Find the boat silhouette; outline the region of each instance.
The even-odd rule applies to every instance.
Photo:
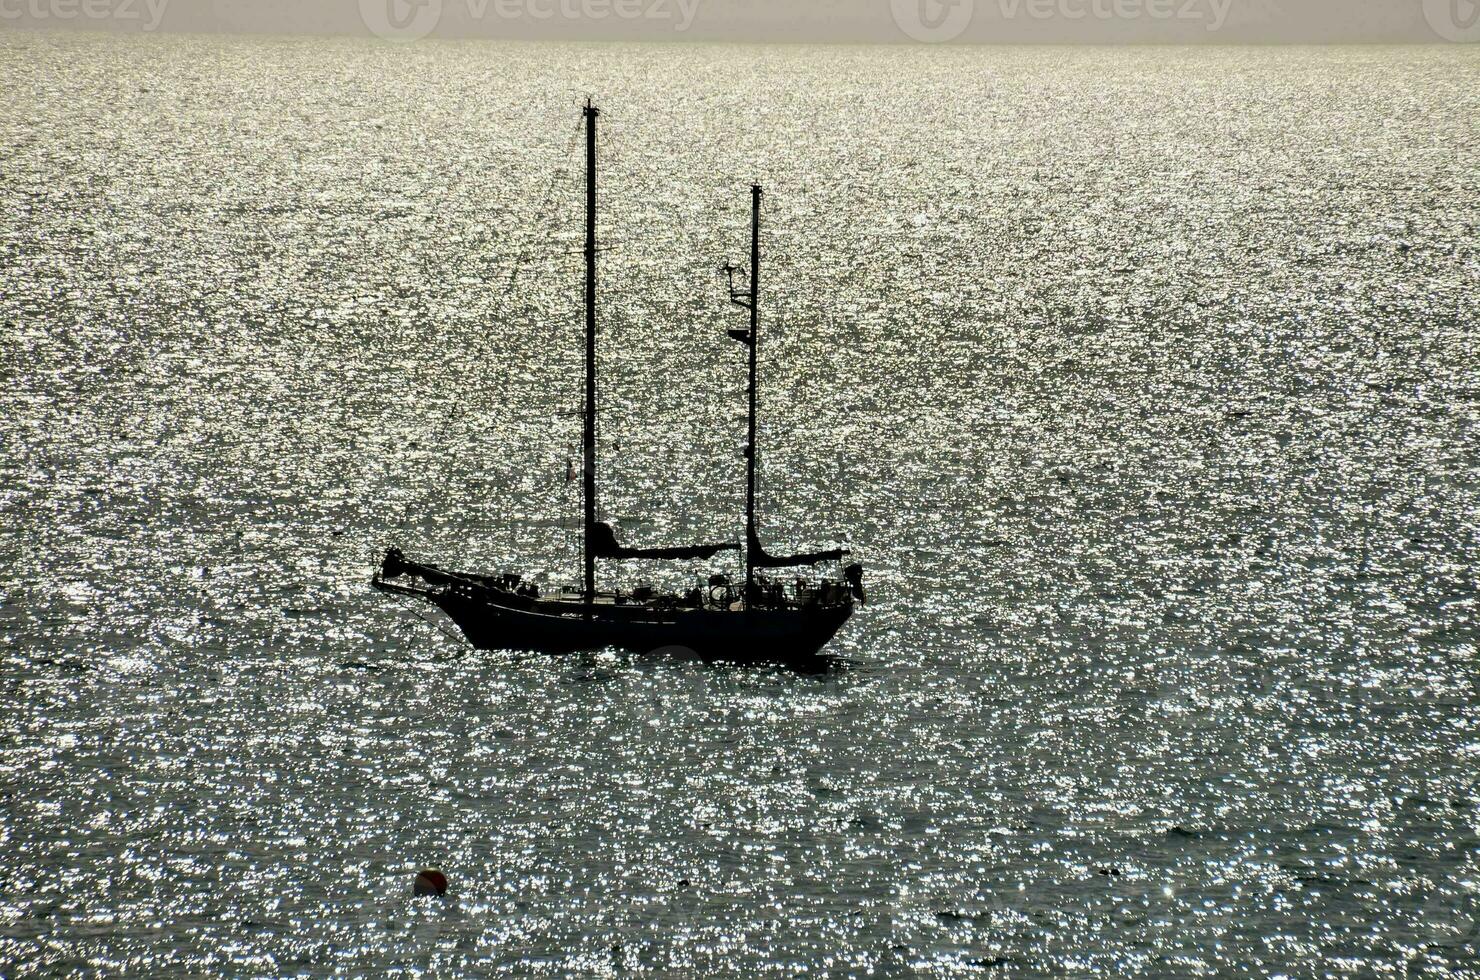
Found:
[[[615,647],[638,651],[686,652],[704,658],[749,663],[797,663],[813,661],[864,600],[862,565],[849,563],[839,579],[797,577],[787,584],[770,572],[841,561],[850,553],[843,548],[774,556],[763,547],[757,525],[757,445],[760,269],[761,186],[752,185],[751,255],[748,270],[726,264],[731,302],[749,312],[748,327],[727,332],[748,351],[748,425],[744,546],[737,542],[660,548],[624,548],[610,525],[598,519],[597,398],[597,122],[601,111],[588,102],[583,111],[586,138],[585,357],[582,448],[583,572],[581,585],[544,594],[517,574],[485,574],[455,571],[410,559],[398,548],[389,549],[371,581],[382,592],[424,599],[444,611],[476,648],[568,652]],[[596,587],[597,560],[705,561],[730,550],[743,550],[746,575],[742,584],[718,574],[684,593],[661,593],[653,589],[603,590]]]

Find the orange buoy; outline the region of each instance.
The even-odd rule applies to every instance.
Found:
[[[420,872],[417,876],[414,883],[414,894],[418,896],[428,895],[445,896],[448,888],[448,882],[446,877],[441,871],[434,869],[428,869]]]

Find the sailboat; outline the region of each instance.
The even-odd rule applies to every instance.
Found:
[[[748,426],[744,546],[737,542],[661,548],[624,548],[610,525],[598,520],[597,395],[597,122],[601,111],[588,101],[583,111],[586,140],[586,212],[584,305],[585,363],[582,447],[582,584],[544,594],[520,575],[460,572],[410,559],[398,548],[389,549],[371,582],[381,592],[424,599],[443,610],[476,648],[560,652],[621,648],[638,651],[686,652],[703,658],[749,663],[794,663],[814,660],[865,599],[862,565],[847,564],[840,579],[799,577],[787,584],[774,576],[775,571],[843,561],[850,553],[843,548],[774,556],[761,543],[757,521],[757,419],[759,403],[761,186],[753,185],[750,268],[726,265],[730,302],[749,311],[749,327],[727,331],[748,350]],[[660,593],[650,588],[598,589],[596,577],[597,560],[707,561],[725,551],[744,550],[745,579],[740,584],[719,573],[684,593]]]

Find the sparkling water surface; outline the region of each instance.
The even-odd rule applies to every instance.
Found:
[[[793,975],[1475,976],[1480,955],[1480,720],[1476,636],[1480,54],[1468,48],[1060,49],[522,45],[0,34],[0,966],[0,976]],[[742,503],[743,359],[717,268],[748,249],[748,183],[766,184],[764,535],[778,549],[848,540],[868,565],[870,601],[833,644],[846,667],[818,677],[613,652],[568,658],[472,651],[367,584],[379,551],[393,542],[427,561],[569,581],[577,566],[575,487],[564,478],[579,439],[580,103],[592,94],[602,115],[603,509],[634,545],[734,536]],[[687,583],[695,568],[607,569],[609,581]],[[452,879],[447,901],[411,899],[411,877],[431,865]]]

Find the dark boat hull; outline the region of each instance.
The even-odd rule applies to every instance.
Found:
[[[524,650],[557,653],[597,650],[614,647],[640,652],[660,652],[744,663],[797,663],[820,658],[823,648],[851,616],[852,603],[830,607],[744,610],[692,609],[658,611],[640,607],[596,607],[589,616],[578,611],[555,612],[542,602],[541,608],[515,608],[455,591],[433,596],[433,601],[458,625],[473,645],[480,649]]]

